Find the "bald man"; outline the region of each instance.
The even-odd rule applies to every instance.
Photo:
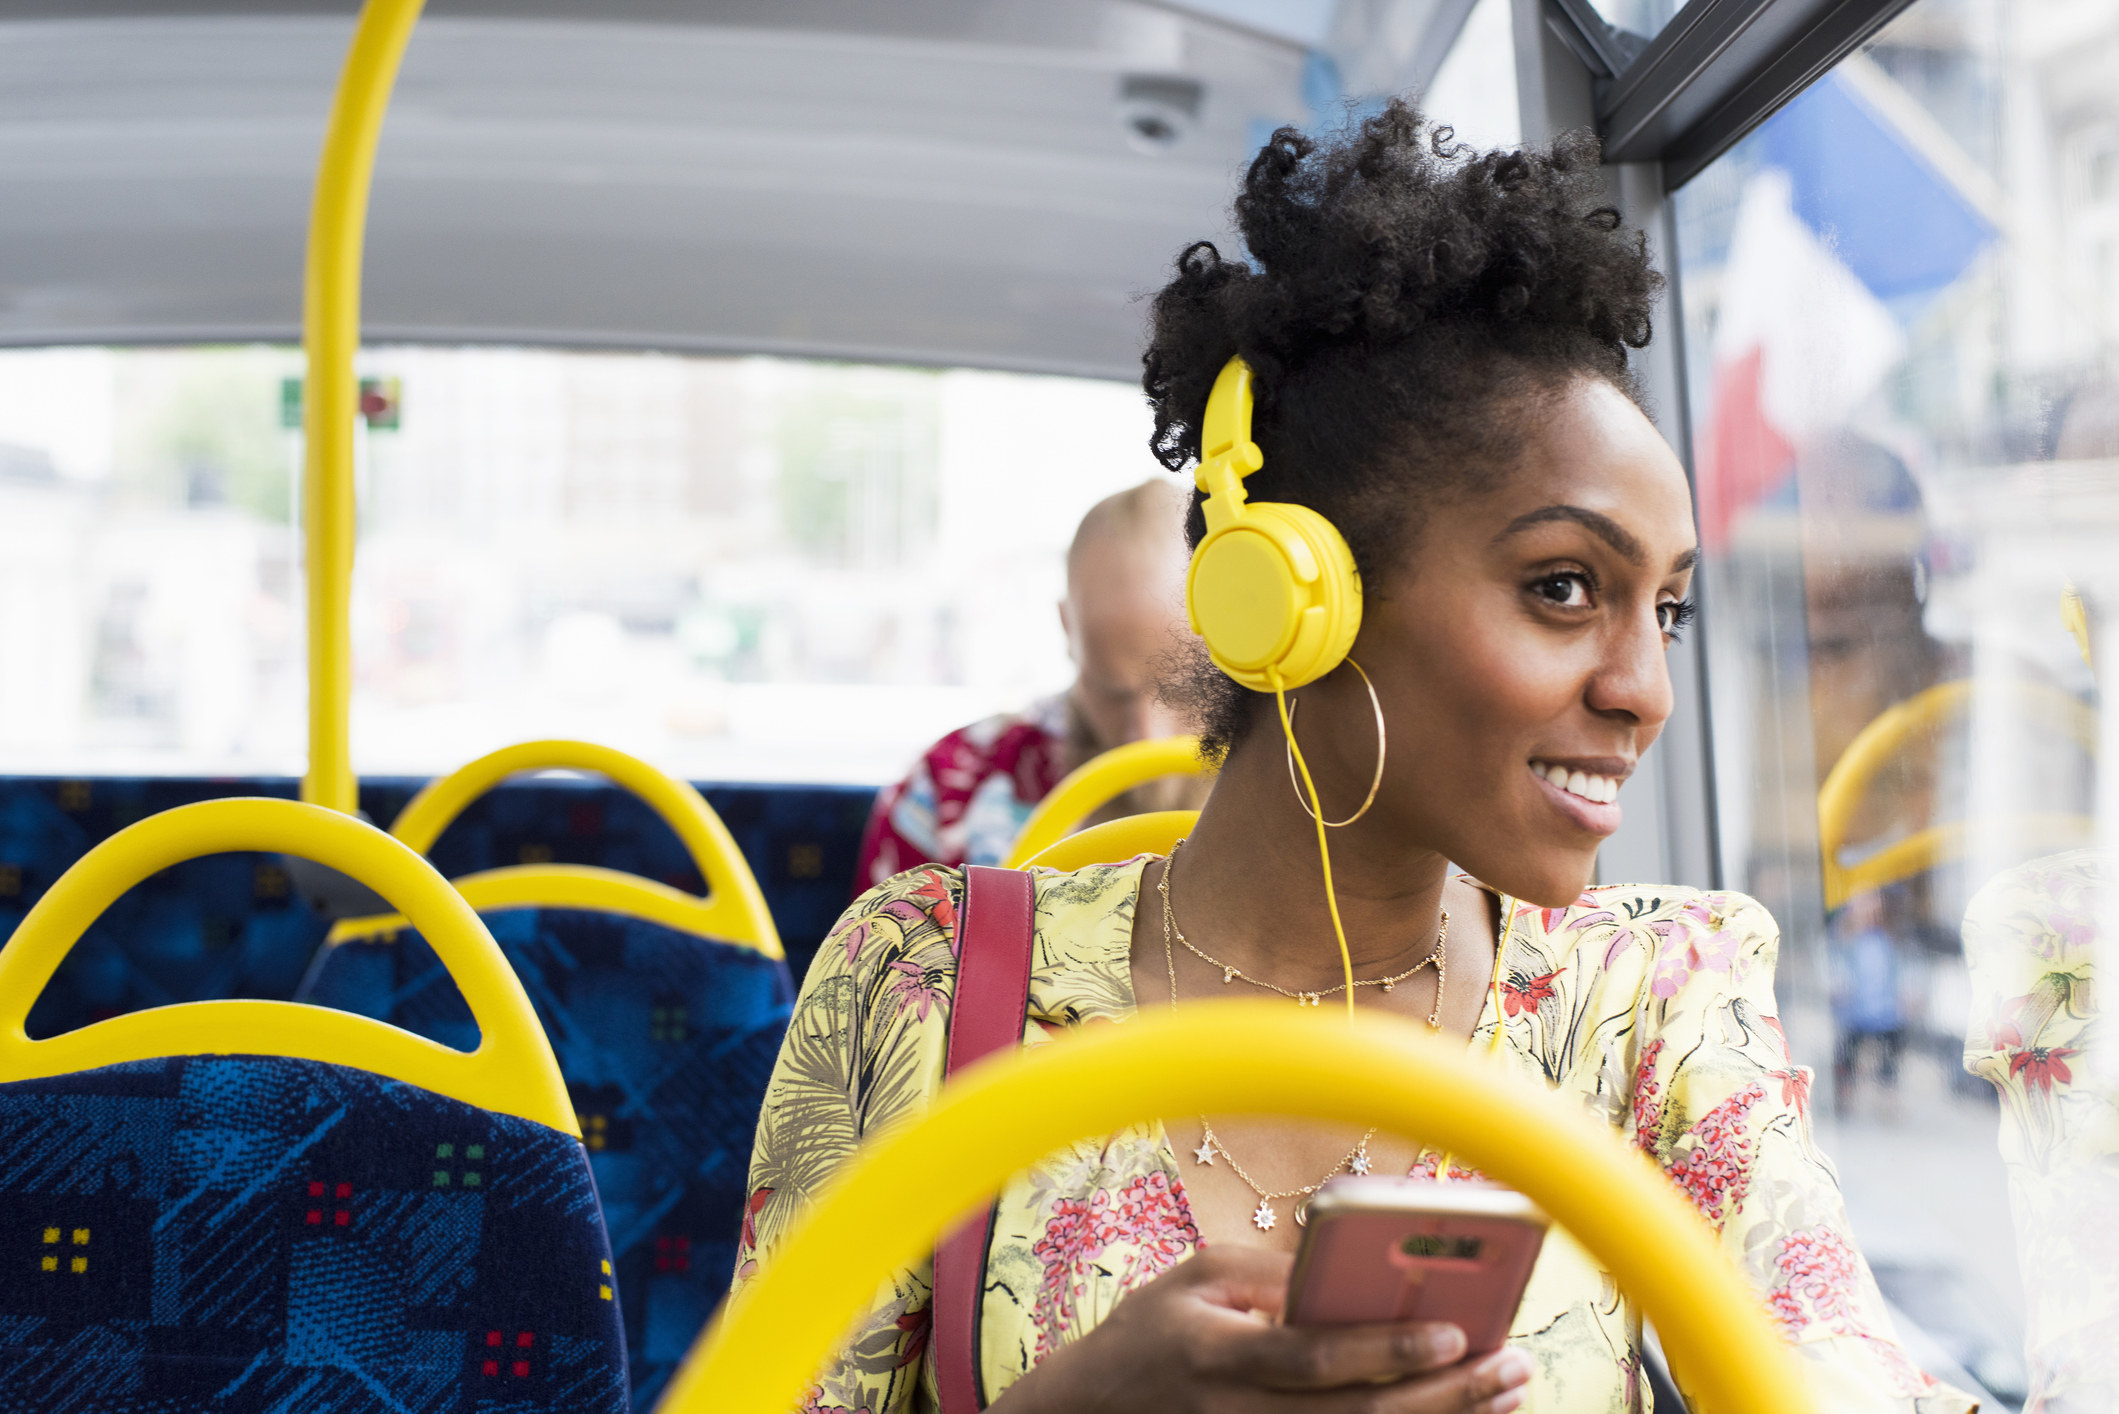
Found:
[[[908,777],[879,793],[865,831],[855,879],[856,893],[926,861],[954,866],[999,863],[1035,806],[1067,773],[1105,750],[1128,742],[1180,733],[1188,728],[1157,697],[1158,663],[1188,630],[1183,615],[1183,494],[1170,483],[1149,482],[1104,499],[1089,511],[1078,527],[1067,556],[1067,593],[1058,610],[1077,675],[1067,691],[1032,704],[1021,713],[997,715],[951,733],[924,752]],[[1153,809],[1196,802],[1196,789],[1178,788],[1186,799],[1154,799]]]

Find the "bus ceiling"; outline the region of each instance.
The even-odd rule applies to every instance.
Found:
[[[381,142],[368,237],[364,337],[372,341],[523,343],[786,354],[1137,378],[1143,302],[1181,246],[1201,233],[1225,233],[1228,183],[1266,131],[1313,121],[1342,90],[1425,84],[1464,21],[1468,0],[1385,0],[1360,8],[1134,1],[930,0],[886,6],[836,0],[434,0],[406,59]],[[353,16],[347,0],[0,0],[0,345],[297,340],[303,233],[323,125]]]

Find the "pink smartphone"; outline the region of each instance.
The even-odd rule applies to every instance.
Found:
[[[1397,1320],[1448,1321],[1464,1329],[1471,1357],[1503,1346],[1550,1222],[1529,1199],[1513,1191],[1480,1183],[1439,1184],[1399,1177],[1341,1177],[1328,1183],[1312,1198],[1291,1281],[1284,1319],[1293,1324],[1342,1324]]]

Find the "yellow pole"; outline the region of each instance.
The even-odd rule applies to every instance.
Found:
[[[351,684],[350,595],[355,538],[353,463],[358,391],[354,362],[360,339],[359,321],[363,244],[375,149],[402,55],[424,0],[367,0],[360,14],[332,108],[312,202],[304,279],[304,348],[308,367],[304,395],[305,466],[302,491],[307,581],[309,696],[309,762],[302,786],[302,800],[350,813],[357,809],[357,782],[351,767],[349,733]]]

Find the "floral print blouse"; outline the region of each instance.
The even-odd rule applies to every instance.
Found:
[[[1502,965],[1499,1015],[1490,997],[1472,1044],[1503,1028],[1497,1060],[1574,1097],[1651,1155],[1712,1226],[1806,1366],[1818,1410],[1959,1414],[1976,1406],[1915,1368],[1895,1340],[1874,1282],[1852,1241],[1833,1169],[1812,1141],[1807,1109],[1811,1072],[1790,1063],[1771,990],[1778,936],[1769,914],[1747,897],[1674,888],[1597,887],[1565,909],[1519,907]],[[739,1287],[770,1262],[772,1248],[865,1134],[927,1104],[941,1087],[961,875],[935,866],[890,879],[855,903],[823,946],[806,980],[765,1101],[756,1140],[736,1281]],[[1052,1351],[1102,1322],[1125,1293],[1182,1260],[1199,1246],[1178,1161],[1159,1123],[1069,1145],[1010,1182],[998,1200],[981,1325],[981,1378],[989,1401]],[[1581,1248],[1557,1230],[1547,1241],[1510,1338],[1536,1360],[1528,1408],[1540,1414],[1603,1414],[1651,1407],[1639,1362],[1639,1314]],[[1036,942],[1025,1045],[1070,1026],[1124,1022],[1135,1014],[1128,957],[1144,861],[1036,876]],[[808,1394],[806,1414],[894,1414],[935,1408],[929,1333],[931,1265],[896,1272],[849,1343]],[[1438,1157],[1428,1152],[1414,1171],[1432,1175]]]
[[[1999,1148],[2006,1169],[2026,1302],[2026,1357],[2031,1379],[2026,1414],[2101,1414],[2119,1407],[2119,1107],[2110,1086],[2093,1083],[2084,1063],[2099,1024],[2093,974],[2101,921],[2114,871],[2114,861],[2086,848],[2032,861],[1998,875],[1971,900],[1963,924],[1964,948],[1974,999],[1963,1064],[1996,1087],[2000,1098]]]

